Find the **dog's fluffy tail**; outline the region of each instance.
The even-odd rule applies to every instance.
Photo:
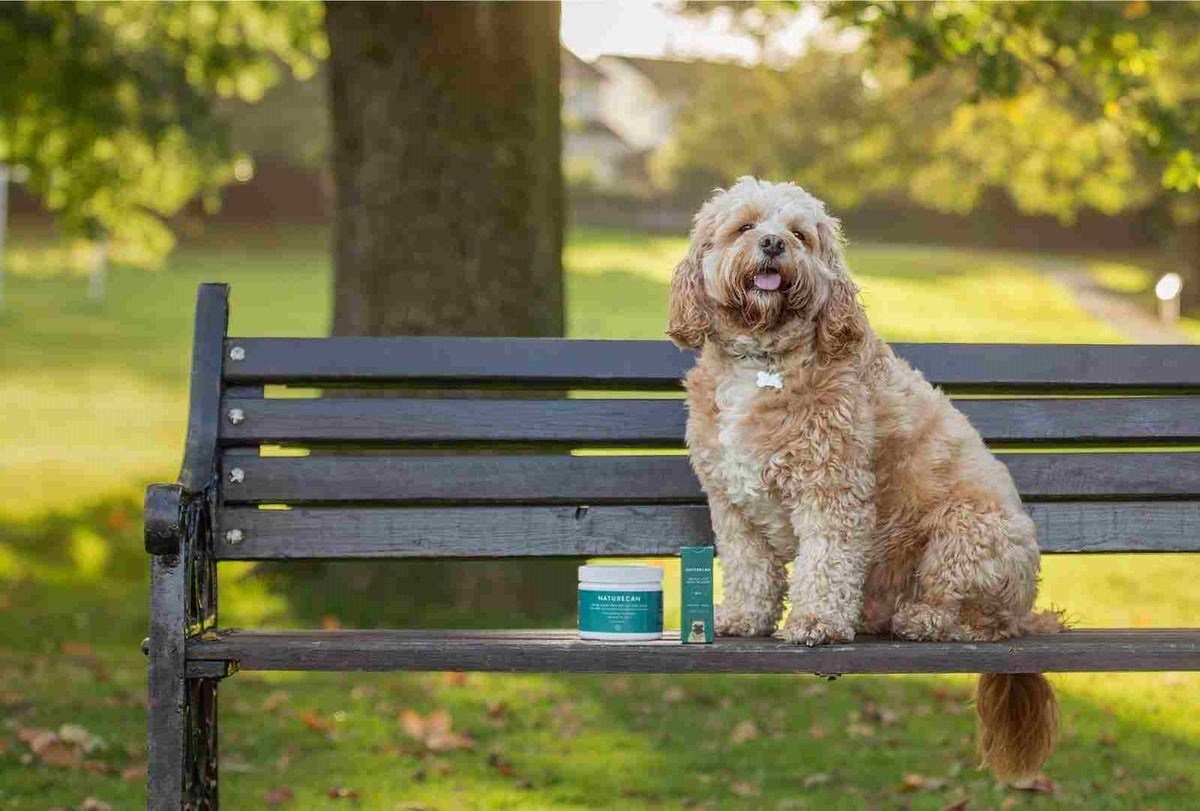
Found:
[[[1058,706],[1052,687],[1043,674],[984,674],[980,677],[976,694],[976,705],[979,721],[979,752],[984,764],[1001,780],[1010,781],[1035,775],[1048,756],[1056,739],[1058,723]]]

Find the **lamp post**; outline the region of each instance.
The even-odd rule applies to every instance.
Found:
[[[1181,276],[1173,272],[1164,274],[1155,285],[1155,293],[1158,300],[1158,310],[1160,319],[1164,324],[1173,325],[1180,317],[1180,306],[1179,297],[1183,284]]]

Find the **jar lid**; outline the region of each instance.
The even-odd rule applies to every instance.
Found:
[[[584,565],[579,567],[578,573],[580,581],[594,581],[614,583],[661,583],[663,576],[663,569],[658,566],[636,565]]]

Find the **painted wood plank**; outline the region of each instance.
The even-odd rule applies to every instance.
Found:
[[[226,503],[369,502],[467,504],[527,503],[531,504],[672,503],[704,503],[704,496],[685,455],[598,456],[534,455],[509,456],[456,454],[452,455],[398,456],[393,455],[280,457],[229,456],[223,462],[224,499]],[[998,455],[1011,472],[1021,494],[1028,501],[1118,498],[1200,498],[1200,453],[1145,453],[1019,453]]]
[[[248,399],[226,396],[222,404],[221,439],[224,444],[267,443],[393,442],[414,443],[554,442],[559,443],[682,446],[687,412],[682,400],[642,399],[576,400],[425,398]],[[1134,442],[1143,443],[1200,442],[1200,397],[1115,398],[959,399],[956,405],[991,444]]]
[[[368,508],[301,508],[290,510],[261,510],[251,507],[231,507],[220,512],[216,557],[226,560],[340,559],[347,558],[439,558],[672,556],[677,555],[680,545],[711,545],[713,537],[707,506],[699,505],[623,505],[587,507]],[[1200,502],[1051,502],[1029,505],[1043,553],[1183,552],[1200,551]],[[237,542],[232,544],[225,534],[235,529]]]
[[[692,352],[681,352],[667,341],[601,341],[521,338],[394,337],[388,338],[339,337],[331,338],[228,338],[227,349],[239,348],[242,359],[226,365],[225,379],[229,382],[351,383],[355,382],[418,381],[454,386],[514,383],[604,387],[675,388],[695,360]],[[1066,388],[1120,388],[1159,389],[1200,388],[1200,348],[1189,346],[1123,346],[988,344],[893,344],[895,351],[923,372],[932,382],[951,388],[1062,390]]]
[[[215,639],[188,643],[188,660],[233,659],[245,670],[438,671],[708,673],[930,673],[1200,670],[1200,630],[1138,630],[1075,630],[1057,634],[1029,636],[997,643],[914,643],[876,637],[845,644],[809,647],[791,645],[778,639],[720,639],[713,645],[680,645],[676,634],[656,642],[612,644],[580,641],[574,631],[492,632],[349,631],[223,632]]]

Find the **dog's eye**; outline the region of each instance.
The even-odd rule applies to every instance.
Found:
[[[798,230],[793,230],[792,233],[801,243],[807,245],[807,239],[804,233]]]
[[[738,229],[738,233],[744,233],[754,228],[754,223],[745,223]]]

